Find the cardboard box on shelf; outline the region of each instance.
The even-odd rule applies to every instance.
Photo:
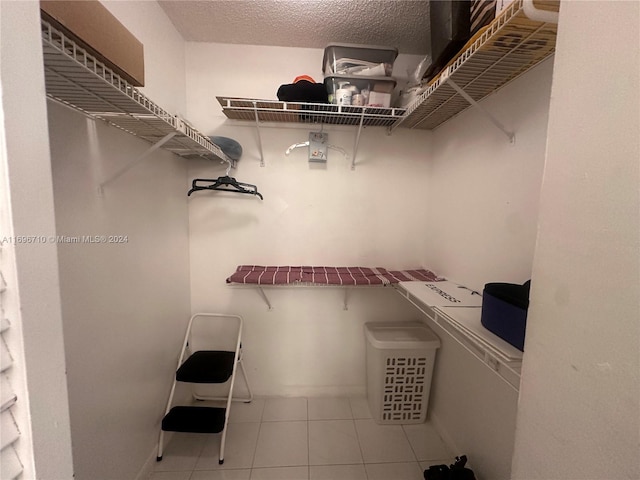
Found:
[[[60,0],[40,0],[40,6],[43,19],[51,22],[53,26],[62,30],[107,66],[134,86],[144,86],[144,57],[143,44],[136,39],[98,0],[72,1]]]

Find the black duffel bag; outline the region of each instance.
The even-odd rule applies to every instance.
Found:
[[[444,465],[437,465],[431,466],[426,470],[424,472],[424,480],[475,480],[475,476],[472,470],[465,467],[468,458],[464,455],[460,457],[456,457],[455,463],[450,466]]]

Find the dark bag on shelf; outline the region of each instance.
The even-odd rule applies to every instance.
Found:
[[[432,63],[425,72],[423,78],[429,81],[435,77],[452,58],[456,55],[469,39],[471,35],[471,5],[470,0],[444,0],[442,1],[431,1],[430,6],[430,34]]]
[[[327,90],[324,83],[316,83],[306,80],[300,80],[296,79],[293,84],[285,84],[280,86],[277,92],[278,100],[289,102],[318,103],[329,103]]]
[[[523,352],[524,344],[528,306],[529,302],[530,280],[521,285],[506,283],[489,283],[484,286],[481,316],[481,324],[490,331]]]

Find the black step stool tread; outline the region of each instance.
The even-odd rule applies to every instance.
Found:
[[[178,369],[176,375],[176,380],[181,382],[198,383],[224,383],[230,378],[233,371],[235,352],[221,351],[197,351],[190,356]]]
[[[172,408],[162,421],[162,431],[200,433],[220,433],[224,428],[226,408],[191,406],[177,406]]]

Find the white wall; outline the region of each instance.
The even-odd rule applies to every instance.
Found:
[[[508,282],[521,283],[530,278],[536,234],[539,192],[543,169],[553,58],[548,60],[483,101],[482,105],[517,136],[514,144],[477,109],[468,110],[434,131],[432,151],[428,174],[429,182],[428,221],[430,229],[425,250],[426,263],[431,265],[444,275],[480,292],[487,282]]]
[[[479,480],[506,480],[510,478],[511,462],[514,440],[518,393],[485,364],[479,360],[431,320],[427,320],[427,324],[440,337],[442,345],[437,354],[429,408],[431,421],[457,455],[464,454],[468,456],[470,466]]]
[[[3,314],[12,323],[9,344],[15,365],[11,370],[11,381],[18,395],[18,402],[12,409],[22,435],[17,444],[17,450],[24,466],[23,479],[65,480],[73,477],[63,335],[59,289],[58,260],[55,243],[9,244],[3,244],[3,266],[14,264],[3,273],[7,276],[7,306]],[[0,2],[0,86],[3,123],[0,127],[5,151],[1,154],[3,218],[1,237],[22,236],[47,237],[55,233],[55,221],[45,103],[43,65],[39,24],[39,3],[26,2]]]
[[[553,60],[548,60],[483,101],[482,105],[517,135],[514,144],[476,109],[469,109],[432,132],[432,154],[429,160],[427,212],[424,218],[428,227],[424,249],[425,264],[431,266],[442,275],[481,292],[487,282],[522,282],[530,277],[537,222],[537,208],[542,174]],[[444,341],[439,355],[432,393],[431,413],[433,420],[452,444],[467,455],[478,479],[510,479],[518,394],[494,373],[453,340],[437,326],[431,325]]]
[[[401,131],[388,136],[385,129],[367,128],[362,133],[355,171],[349,170],[350,161],[331,149],[326,167],[309,166],[305,149],[298,149],[285,157],[287,146],[307,140],[309,131],[320,129],[309,124],[296,129],[286,124],[261,128],[266,166],[260,168],[255,125],[226,121],[214,96],[221,95],[275,99],[278,87],[305,73],[321,81],[322,49],[306,49],[187,43],[188,117],[206,133],[237,138],[245,149],[237,170],[230,173],[240,181],[256,184],[265,199],[217,192],[197,192],[189,199],[193,311],[232,311],[245,316],[245,359],[256,393],[275,395],[330,395],[364,393],[365,382],[363,322],[373,320],[407,320],[417,316],[392,289],[353,292],[347,311],[342,310],[342,292],[334,289],[284,289],[267,291],[275,310],[269,312],[256,291],[226,287],[225,280],[239,264],[322,265],[356,265],[404,268],[421,266],[421,247],[426,231],[420,212],[425,210],[428,133]],[[352,151],[356,128],[325,127],[330,143]],[[226,167],[204,161],[191,163],[190,178],[215,178],[224,173]]]
[[[365,321],[422,318],[391,291],[373,292],[357,291],[347,312],[342,311],[340,291],[299,289],[266,290],[275,309],[269,312],[257,292],[231,288],[222,283],[238,264],[359,264],[398,267],[421,265],[479,289],[488,281],[522,281],[529,277],[535,239],[538,195],[542,173],[552,63],[548,61],[483,103],[518,134],[515,146],[472,109],[432,133],[399,129],[389,138],[383,130],[365,129],[355,171],[333,150],[325,169],[310,167],[302,150],[285,157],[284,150],[293,143],[305,140],[310,127],[293,128],[289,125],[261,128],[267,166],[260,169],[255,126],[225,121],[214,95],[274,98],[277,87],[303,72],[318,76],[322,51],[311,50],[200,44],[187,43],[188,113],[196,124],[209,126],[206,132],[235,137],[246,150],[235,175],[239,180],[257,184],[265,199],[197,193],[190,199],[192,309],[232,310],[244,315],[247,322],[245,349],[249,375],[258,393],[276,395],[327,395],[363,393],[365,378],[362,325]],[[459,453],[468,453],[480,478],[510,478],[518,394],[432,324],[443,340],[432,392],[431,417]],[[356,129],[328,128],[331,142],[350,149]],[[225,168],[201,162],[192,164],[189,177],[217,177]],[[490,255],[476,249],[475,241],[483,247],[499,245]],[[202,62],[202,58],[216,58],[216,63]]]
[[[75,469],[76,479],[133,478],[149,456],[158,432],[159,424],[189,311],[188,240],[184,162],[166,151],[155,154],[105,188],[104,197],[98,197],[97,186],[114,167],[124,165],[148,148],[147,144],[102,123],[96,123],[55,104],[49,104],[49,115],[58,235],[77,236],[89,235],[126,236],[125,244],[59,244],[60,269]]]
[[[104,196],[98,196],[98,185],[147,150],[151,145],[100,121],[96,121],[49,101],[49,119],[56,214],[56,233],[65,236],[102,235],[127,237],[124,243],[96,244],[59,243],[61,291],[69,387],[72,441],[76,479],[130,479],[143,474],[155,458],[154,448],[185,326],[190,314],[188,218],[186,198],[186,161],[162,150],[155,152],[104,188]],[[119,18],[144,44],[148,87],[144,91],[163,108],[184,106],[184,52],[182,41],[173,28],[167,29],[167,19],[156,2],[117,2],[110,5]]]
[[[162,9],[156,1],[140,0],[135,1],[109,0],[100,1],[144,46],[145,72],[145,86],[139,89],[158,105],[170,113],[183,116],[186,112],[186,100],[184,41]]]
[[[640,479],[640,405],[639,317],[640,267],[639,177],[640,89],[638,48],[640,9],[638,2],[562,2],[550,111],[547,153],[541,197],[538,237],[533,268],[532,291],[513,468],[513,479],[588,478]]]

